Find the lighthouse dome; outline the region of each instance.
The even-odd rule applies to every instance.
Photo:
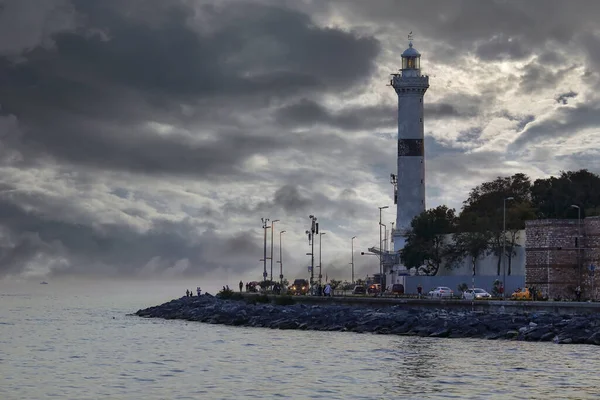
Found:
[[[401,56],[404,57],[420,57],[420,53],[414,48],[412,42],[409,43],[409,48],[408,48],[403,52]]]

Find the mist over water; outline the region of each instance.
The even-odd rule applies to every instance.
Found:
[[[595,371],[600,368],[599,348],[595,346],[476,340],[457,340],[330,332],[283,331],[264,329],[230,327],[193,322],[144,319],[126,314],[179,297],[188,289],[196,288],[189,282],[60,282],[41,285],[37,282],[4,282],[0,283],[0,399],[39,399],[52,396],[63,399],[205,399],[274,398],[381,399],[494,398],[573,399],[596,398],[600,381]],[[213,292],[219,287],[215,282]]]

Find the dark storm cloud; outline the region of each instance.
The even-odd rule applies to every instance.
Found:
[[[40,262],[51,270],[51,274],[103,275],[134,276],[142,272],[147,264],[160,259],[152,273],[161,273],[181,260],[188,260],[190,264],[184,275],[195,276],[212,272],[220,267],[227,266],[240,273],[256,265],[247,261],[260,253],[260,243],[254,232],[244,231],[231,236],[222,236],[209,225],[196,223],[189,220],[175,223],[167,220],[155,220],[151,230],[142,233],[122,225],[107,224],[97,228],[59,220],[50,215],[28,212],[2,198],[0,202],[0,218],[3,224],[2,239],[0,243],[0,278],[9,275],[17,275],[26,270],[31,263]],[[101,269],[102,264],[111,269],[112,273]]]
[[[348,130],[360,130],[367,129],[371,130],[383,127],[392,127],[396,124],[397,118],[397,112],[393,105],[365,106],[366,107],[347,107],[338,112],[331,111],[324,106],[314,101],[306,99],[303,99],[298,102],[282,108],[277,112],[276,117],[278,122],[285,126],[298,126],[327,125],[341,129]]]
[[[238,126],[235,133],[215,131],[215,125],[223,129],[222,121],[235,121],[237,114],[265,107],[273,98],[284,99],[308,92],[312,94],[350,88],[368,80],[380,44],[374,39],[331,28],[320,28],[314,25],[309,16],[292,10],[242,2],[219,7],[205,5],[195,10],[181,2],[156,3],[156,9],[146,9],[140,14],[129,14],[137,3],[77,1],[75,8],[87,25],[74,32],[59,32],[52,36],[54,44],[51,48],[38,47],[21,54],[26,61],[19,63],[0,58],[0,103],[4,112],[17,117],[31,154],[48,154],[57,159],[101,167],[152,173],[189,173],[199,175],[229,172],[259,149],[289,146]],[[148,121],[179,125],[192,129],[183,134],[159,135],[144,124]],[[219,139],[208,144],[194,140],[194,131],[215,134]],[[210,27],[194,25],[193,16],[210,21]],[[192,116],[185,112],[186,106],[193,109]]]

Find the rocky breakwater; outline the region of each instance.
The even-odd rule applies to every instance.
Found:
[[[600,316],[592,315],[565,316],[548,313],[513,314],[434,310],[420,310],[397,306],[377,308],[336,305],[316,305],[294,304],[290,305],[260,304],[252,300],[225,300],[209,295],[204,295],[199,297],[185,297],[168,302],[161,305],[137,311],[136,316],[148,318],[176,319],[234,326],[257,327],[276,329],[287,329],[405,335],[428,337],[499,339],[533,341],[551,341],[557,343],[589,344],[600,345]]]

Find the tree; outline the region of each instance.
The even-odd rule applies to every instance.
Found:
[[[343,281],[339,280],[330,279],[329,283],[330,283],[331,288],[335,290],[336,288],[342,284],[342,282]]]
[[[539,217],[544,218],[577,218],[577,210],[571,207],[571,205],[577,205],[581,207],[582,217],[594,215],[598,213],[600,205],[600,178],[599,176],[584,169],[577,171],[562,171],[559,177],[550,177],[546,179],[539,179],[535,181],[531,189],[533,205],[537,208]]]
[[[494,180],[480,184],[471,190],[468,198],[464,203],[462,213],[473,214],[473,218],[477,219],[479,224],[486,224],[477,228],[481,230],[487,230],[490,234],[488,247],[486,253],[496,255],[497,259],[497,275],[501,275],[502,260],[504,256],[503,251],[505,238],[503,230],[504,226],[504,204],[506,203],[507,218],[506,223],[507,232],[511,232],[511,240],[510,249],[511,259],[517,239],[519,231],[525,228],[525,218],[534,218],[533,210],[527,214],[526,210],[532,210],[531,203],[531,182],[528,176],[521,173],[506,177],[498,177]],[[522,218],[511,218],[516,215]],[[510,197],[512,200],[504,201]],[[517,203],[519,207],[513,207]]]
[[[451,268],[467,257],[471,257],[473,275],[476,275],[476,270],[477,260],[486,253],[489,248],[492,234],[487,228],[489,225],[489,221],[483,217],[478,216],[476,213],[469,213],[463,211],[459,217],[458,221],[458,231],[453,234],[453,242],[449,249],[449,253],[447,267]]]
[[[403,263],[408,269],[415,268],[418,273],[420,269],[425,275],[433,276],[437,274],[447,252],[447,246],[446,235],[454,232],[456,223],[455,210],[442,205],[432,209],[427,210],[415,217],[411,222],[411,228],[406,236],[406,244],[402,250],[400,256]]]
[[[289,282],[287,278],[284,278],[282,281],[283,288],[284,287],[286,288],[290,286]]]

